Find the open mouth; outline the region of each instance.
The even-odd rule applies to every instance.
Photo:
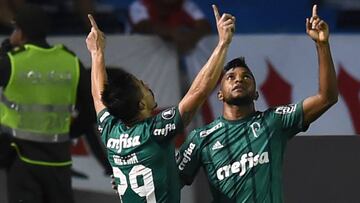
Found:
[[[241,92],[245,90],[245,87],[241,85],[237,85],[231,90],[234,91],[240,91]]]

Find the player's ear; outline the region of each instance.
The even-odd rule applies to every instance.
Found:
[[[14,28],[14,30],[10,36],[10,42],[12,45],[13,46],[19,46],[23,44],[27,41],[27,37],[26,36],[21,28]]]
[[[221,90],[219,90],[217,94],[217,96],[219,100],[219,101],[223,101],[223,94]]]
[[[145,105],[146,106],[143,100],[142,99],[139,103],[139,109],[140,111],[145,109]]]

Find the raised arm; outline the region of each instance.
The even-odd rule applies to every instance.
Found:
[[[184,98],[180,101],[179,106],[179,110],[185,125],[188,124],[199,106],[204,102],[215,87],[220,76],[224,65],[224,62],[229,45],[232,39],[233,34],[235,27],[235,17],[229,14],[225,13],[220,17],[217,7],[213,5],[214,14],[216,19],[218,33],[219,35],[219,41],[216,47],[207,62],[202,68],[195,78],[190,88]]]
[[[104,86],[107,81],[107,77],[105,67],[104,56],[105,42],[105,38],[104,33],[100,31],[95,21],[91,15],[87,15],[90,21],[92,26],[91,31],[87,37],[86,41],[87,47],[91,55],[92,66],[91,69],[91,90],[95,109],[97,114],[106,107],[102,104],[101,96]]]
[[[318,92],[316,95],[306,98],[303,103],[304,119],[304,125],[308,125],[319,117],[327,110],[338,101],[338,93],[336,75],[332,59],[329,43],[329,29],[327,23],[319,18],[317,14],[317,5],[313,5],[312,16],[310,19],[306,18],[306,31],[310,38],[314,40],[316,46],[318,58],[319,72],[319,87]]]

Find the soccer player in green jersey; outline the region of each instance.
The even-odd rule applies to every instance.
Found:
[[[175,203],[180,201],[180,188],[175,157],[175,149],[171,141],[189,122],[198,108],[212,91],[221,75],[225,57],[235,29],[235,18],[229,14],[219,15],[217,8],[213,6],[219,37],[219,41],[211,56],[194,80],[188,92],[177,106],[167,109],[152,117],[152,112],[156,106],[154,95],[147,85],[129,73],[120,70],[113,80],[107,81],[104,58],[105,39],[104,35],[99,29],[91,15],[88,16],[93,27],[86,40],[88,50],[91,54],[92,62],[91,76],[93,101],[98,118],[98,122],[102,140],[107,149],[109,162],[111,163],[121,202],[127,202],[131,203],[142,202],[154,203],[158,202]]]
[[[306,19],[306,31],[310,38],[314,40],[317,51],[319,66],[319,88],[317,94],[297,103],[268,109],[264,112],[256,111],[253,103],[258,97],[254,76],[246,64],[243,58],[238,58],[231,61],[225,66],[218,97],[223,103],[223,115],[208,125],[193,131],[187,138],[180,150],[178,161],[178,168],[181,178],[185,184],[191,184],[199,168],[203,167],[208,178],[214,202],[225,203],[229,202],[244,203],[254,202],[265,203],[283,203],[282,184],[282,165],[284,152],[287,141],[301,131],[305,131],[311,123],[337,102],[338,94],[336,76],[332,60],[329,43],[329,32],[328,25],[318,17],[315,4],[311,19]]]

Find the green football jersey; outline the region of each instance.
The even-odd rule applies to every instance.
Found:
[[[243,119],[232,121],[226,120],[222,117],[218,118],[210,124],[204,127],[195,130],[189,135],[179,151],[178,158],[178,168],[181,179],[187,184],[191,183],[199,168],[203,167],[207,175],[213,197],[215,202],[224,203],[228,202],[245,203],[251,202],[268,203],[278,203],[283,202],[282,185],[282,167],[284,151],[287,141],[299,132],[305,130],[303,126],[303,119],[302,102],[269,109],[264,112],[257,112]]]
[[[99,129],[101,133],[102,142],[106,145],[108,160],[112,166],[121,202],[130,203],[144,202],[151,203],[159,202],[168,203],[173,203],[180,202],[180,188],[175,157],[175,147],[172,142],[172,138],[183,130],[183,124],[177,107],[173,107],[168,109],[129,128],[110,114],[106,109],[99,113],[98,118]]]

